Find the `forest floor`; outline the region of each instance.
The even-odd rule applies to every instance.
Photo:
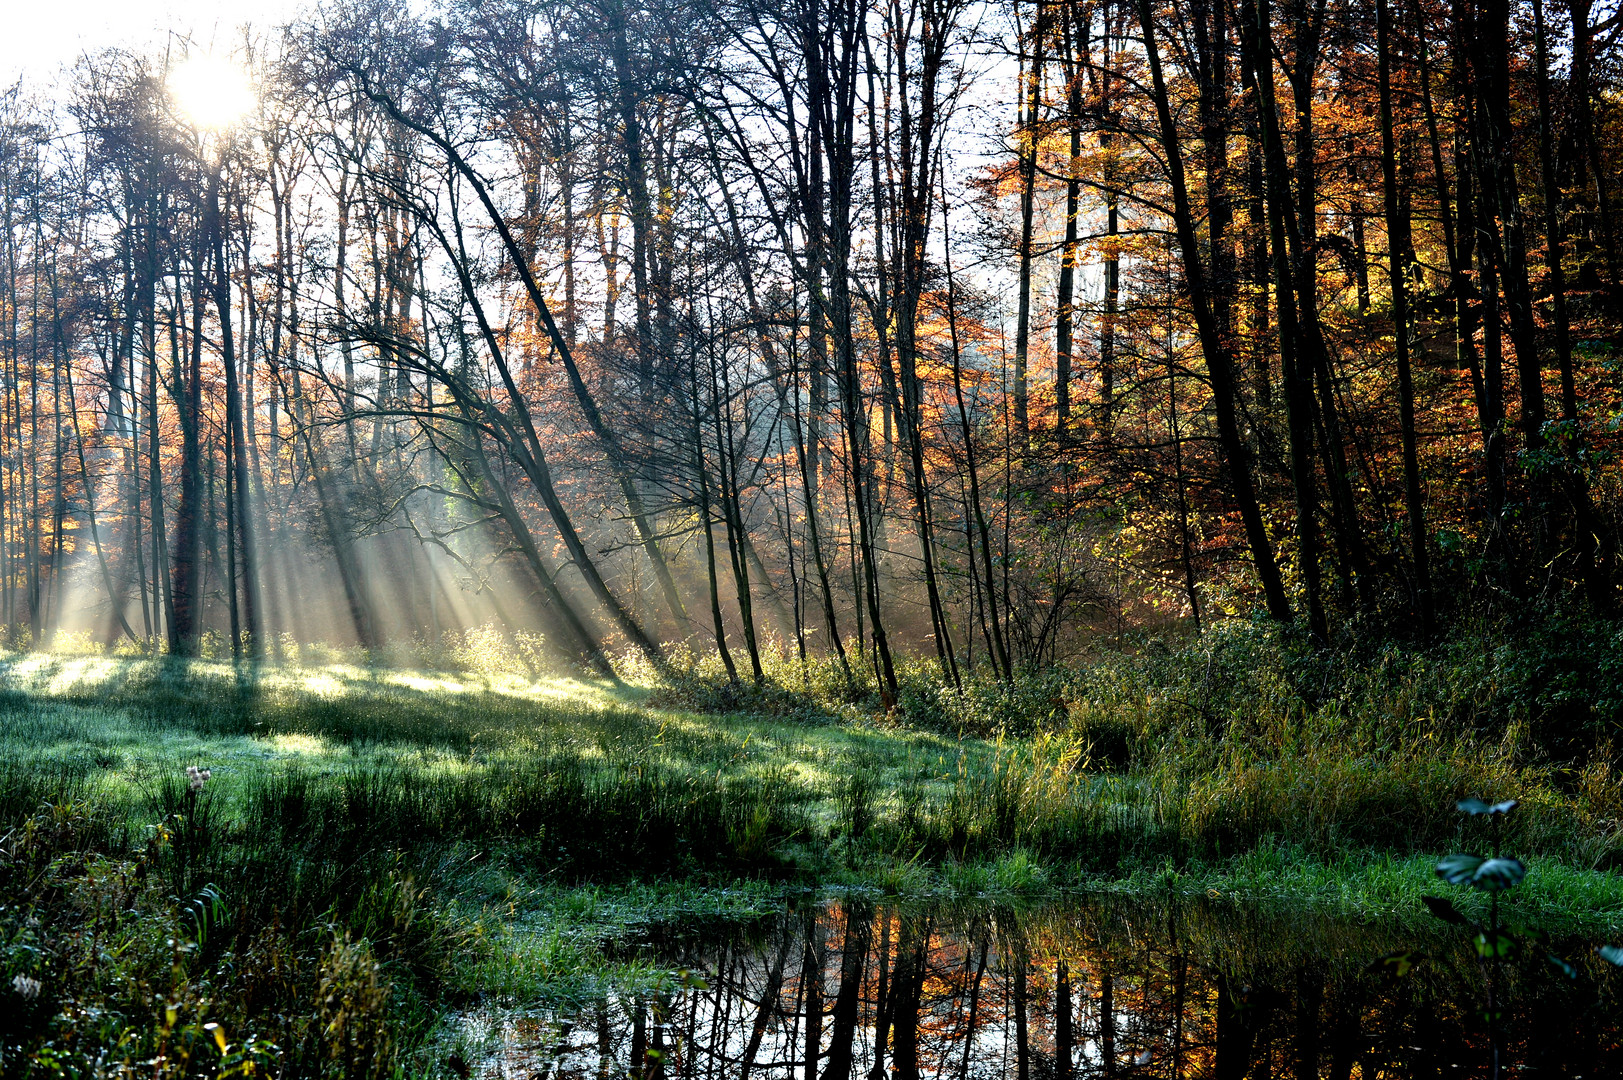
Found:
[[[39,979],[40,994],[0,1026],[0,1053],[84,1055],[122,1045],[127,1053],[286,1061],[357,1075],[419,1047],[455,1002],[533,1001],[634,984],[657,975],[616,947],[653,923],[703,915],[750,916],[808,888],[1016,902],[1076,889],[1139,895],[1194,895],[1362,918],[1422,919],[1437,856],[1487,843],[1451,801],[1472,794],[1523,799],[1504,840],[1533,870],[1515,898],[1516,917],[1603,937],[1623,932],[1616,783],[1602,754],[1580,768],[1534,763],[1525,733],[1402,739],[1360,719],[1344,694],[1325,697],[1339,721],[1289,706],[1289,736],[1269,731],[1263,706],[1210,728],[1221,701],[1174,688],[1158,706],[1124,677],[942,692],[913,679],[900,711],[878,716],[868,698],[783,689],[738,692],[697,669],[666,685],[324,665],[311,667],[29,654],[0,660],[0,976]],[[1407,701],[1438,711],[1411,673],[1396,681]],[[200,792],[187,781],[188,765],[210,770]]]

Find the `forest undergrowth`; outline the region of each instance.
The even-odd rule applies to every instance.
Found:
[[[388,1075],[408,1071],[448,1011],[479,1001],[524,1001],[658,977],[609,947],[639,925],[700,912],[746,914],[806,886],[1001,898],[1075,887],[1126,892],[1178,890],[1366,915],[1418,909],[1436,855],[1478,841],[1452,803],[1469,795],[1522,800],[1503,842],[1532,865],[1524,905],[1602,932],[1623,928],[1623,798],[1616,735],[1623,712],[1623,626],[1554,616],[1519,624],[1484,624],[1427,648],[1367,637],[1320,651],[1266,626],[1235,623],[1191,640],[1115,640],[1067,668],[947,686],[931,664],[907,669],[897,709],[879,712],[877,688],[829,663],[778,657],[762,684],[730,682],[706,660],[680,656],[667,680],[540,677],[497,656],[434,671],[348,664],[261,666],[101,655],[11,654],[0,663],[0,1021],[0,1074],[46,1076],[115,1072],[117,1062],[153,1075]]]

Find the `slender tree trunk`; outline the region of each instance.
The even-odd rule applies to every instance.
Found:
[[[963,387],[961,356],[949,227],[950,212],[946,206],[943,191],[943,258],[947,284],[947,309],[955,401],[965,450],[969,487],[970,512],[980,541],[981,567],[977,571],[973,539],[966,547],[971,578],[984,571],[984,608],[991,625],[990,651],[995,673],[1009,680],[1013,675],[1009,653],[999,618],[993,571],[993,561],[990,531],[981,496],[975,445],[975,435],[971,425]]]
[[[84,492],[87,522],[98,567],[112,607],[112,617],[119,629],[133,640],[138,640],[126,619],[101,540],[100,528],[97,522],[94,486],[87,467],[79,425],[71,364],[65,367],[70,415],[70,420],[79,468],[81,485]]]
[[[736,667],[727,646],[725,628],[719,596],[710,494],[699,429],[695,421],[694,436],[695,469],[700,483],[700,512],[704,525],[707,573],[713,628],[717,652],[723,662],[729,682],[736,683],[738,679]],[[695,400],[695,415],[697,418],[697,404]]]
[[[1277,621],[1288,622],[1292,614],[1257,498],[1251,468],[1251,452],[1240,431],[1235,366],[1208,298],[1210,294],[1185,178],[1179,135],[1172,114],[1153,26],[1154,11],[1148,0],[1138,0],[1137,7],[1151,76],[1153,101],[1159,126],[1159,139],[1167,164],[1174,199],[1174,222],[1188,291],[1211,383],[1222,451],[1270,615]]]
[[[170,638],[170,651],[179,656],[194,655],[201,614],[200,577],[197,562],[201,548],[201,518],[204,506],[200,428],[202,421],[202,313],[206,264],[201,241],[193,252],[194,259],[188,368],[184,375],[176,367],[175,392],[182,432],[181,493],[176,515],[176,541],[173,553],[173,620]],[[210,201],[218,199],[218,173],[210,177]]]
[[[1561,417],[1568,430],[1562,444],[1567,457],[1565,482],[1572,507],[1574,540],[1578,555],[1578,568],[1591,604],[1604,612],[1612,608],[1609,575],[1601,557],[1600,524],[1595,513],[1587,478],[1579,453],[1585,439],[1579,415],[1573,360],[1570,321],[1563,264],[1563,209],[1559,174],[1555,162],[1553,120],[1550,97],[1547,37],[1542,0],[1533,0],[1537,99],[1539,114],[1539,146],[1545,233],[1545,260],[1551,294],[1556,356],[1561,382]]]
[[[535,487],[555,525],[575,567],[606,614],[624,635],[658,669],[664,670],[665,661],[657,647],[609,589],[558,496],[527,402],[515,383],[503,349],[487,317],[472,277],[459,221],[453,222],[457,232],[454,244],[433,214],[418,212],[419,220],[432,231],[454,267],[465,299],[474,316],[515,418],[510,420],[487,402],[485,407],[488,420],[508,433],[504,444]],[[537,292],[538,305],[557,349],[568,349]]]
[[[744,288],[761,353],[779,391],[780,407],[787,411],[794,440],[796,463],[800,477],[807,532],[818,576],[830,646],[839,658],[842,670],[849,679],[850,669],[839,630],[817,511],[817,418],[820,412],[818,388],[826,377],[826,362],[823,358],[822,302],[817,284],[810,289],[813,317],[810,330],[813,360],[808,376],[811,387],[810,415],[802,425],[800,383],[792,350],[786,386],[778,377],[780,368],[765,314],[758,299],[753,268],[742,232],[736,204],[722,168],[714,140],[708,142],[712,169],[722,192],[733,244],[734,261]],[[809,434],[813,446],[807,447],[802,432]],[[814,251],[808,251],[808,261],[815,264]]]
[[[1410,365],[1410,334],[1407,278],[1411,256],[1410,222],[1400,202],[1391,82],[1391,20],[1387,0],[1377,0],[1377,52],[1384,198],[1402,446],[1406,502],[1414,580],[1414,607],[1423,625],[1429,625],[1433,616],[1424,506],[1418,457],[1413,380]]]
[[[1066,184],[1066,221],[1056,299],[1055,378],[1056,408],[1056,436],[1062,442],[1069,438],[1071,423],[1071,386],[1073,363],[1075,272],[1078,257],[1082,139],[1082,77],[1078,61],[1086,62],[1088,54],[1088,19],[1069,5],[1061,9],[1065,27],[1067,98],[1067,124],[1069,131],[1069,155]]]
[[[942,673],[956,686],[959,682],[955,651],[939,585],[931,500],[924,454],[924,383],[919,374],[918,313],[925,282],[925,261],[931,209],[935,200],[934,170],[938,167],[936,85],[939,74],[940,43],[933,36],[922,51],[919,104],[915,118],[912,110],[904,110],[902,148],[904,156],[897,226],[898,241],[895,313],[895,351],[899,364],[899,389],[892,392],[908,454],[905,470],[909,479],[934,643]],[[889,337],[881,330],[878,334],[880,371],[888,382],[891,375]],[[884,287],[882,278],[872,323],[880,328],[891,322],[884,310]],[[882,217],[882,206],[876,206],[876,217]],[[883,268],[882,257],[875,260]]]
[[[216,272],[214,297],[218,320],[225,380],[228,438],[231,448],[231,474],[228,484],[234,495],[234,516],[240,542],[243,628],[248,635],[249,655],[257,661],[264,655],[258,580],[258,560],[251,511],[248,459],[233,328],[231,287],[216,180],[212,189],[207,227],[210,231]],[[234,633],[233,652],[241,647]],[[229,582],[235,610],[235,586]]]
[[[1533,451],[1543,446],[1546,413],[1541,362],[1532,305],[1511,128],[1509,50],[1511,28],[1509,0],[1482,0],[1476,34],[1480,47],[1477,74],[1482,142],[1478,152],[1482,167],[1485,238],[1494,249],[1494,260],[1499,270],[1516,357],[1520,396],[1520,418],[1526,450]],[[1547,538],[1539,537],[1534,543],[1540,550]]]
[[[1183,572],[1185,592],[1196,634],[1201,633],[1201,614],[1194,570],[1193,543],[1191,532],[1191,511],[1188,496],[1183,447],[1183,437],[1179,422],[1176,365],[1169,342],[1167,370],[1169,426],[1172,446],[1175,501],[1179,532],[1179,559]]]
[[[760,683],[764,678],[756,632],[747,561],[742,554],[744,531],[737,491],[736,451],[731,434],[731,391],[724,364],[718,364],[712,347],[710,355],[710,376],[713,419],[718,457],[719,497],[722,504],[738,605],[754,681]]]
[[[1213,313],[1225,338],[1232,329],[1232,305],[1234,278],[1234,259],[1228,234],[1232,213],[1227,190],[1229,101],[1227,0],[1194,0],[1192,18],[1198,53],[1199,109],[1205,187],[1206,217]]]
[[[1119,241],[1120,217],[1119,172],[1113,152],[1116,118],[1114,109],[1113,36],[1111,24],[1112,12],[1110,0],[1101,0],[1102,30],[1100,123],[1099,144],[1104,157],[1104,192],[1106,215],[1105,237],[1103,242],[1102,307],[1100,322],[1099,360],[1100,397],[1099,408],[1099,434],[1107,442],[1112,438],[1115,401],[1115,344],[1119,297]]]
[[[1019,246],[1019,281],[1014,363],[1014,411],[1018,443],[1022,452],[1029,442],[1028,355],[1030,338],[1035,190],[1040,137],[1039,117],[1044,67],[1046,23],[1044,4],[1039,0],[1031,30],[1029,63],[1024,74],[1025,114],[1019,137],[1021,181],[1021,228]]]

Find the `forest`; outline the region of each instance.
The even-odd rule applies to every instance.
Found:
[[[1616,589],[1617,273],[1608,81],[1617,24],[1584,8],[1192,5],[930,3],[911,7],[479,3],[426,16],[382,3],[324,7],[306,23],[216,44],[88,56],[46,93],[11,90],[1,130],[4,366],[0,609],[12,644],[264,658],[316,643],[388,654],[478,626],[532,638],[537,660],[606,674],[627,653],[658,666],[676,642],[760,680],[767,654],[832,657],[896,702],[898,661],[931,657],[948,683],[1073,660],[1104,632],[1193,630],[1260,613],[1324,643],[1354,623],[1427,634],[1477,610],[1554,603],[1609,614]]]
[[[89,51],[51,76],[0,87],[0,1077],[699,1076],[977,1076],[1358,1077],[1623,1069],[1623,734],[1623,44],[1623,11],[1573,0],[697,0],[319,0],[286,25],[242,25]]]

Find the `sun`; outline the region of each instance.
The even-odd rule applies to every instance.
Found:
[[[169,93],[175,104],[196,127],[203,129],[218,130],[229,126],[250,111],[255,103],[255,95],[245,72],[229,61],[205,53],[187,58],[170,71],[167,78]]]

